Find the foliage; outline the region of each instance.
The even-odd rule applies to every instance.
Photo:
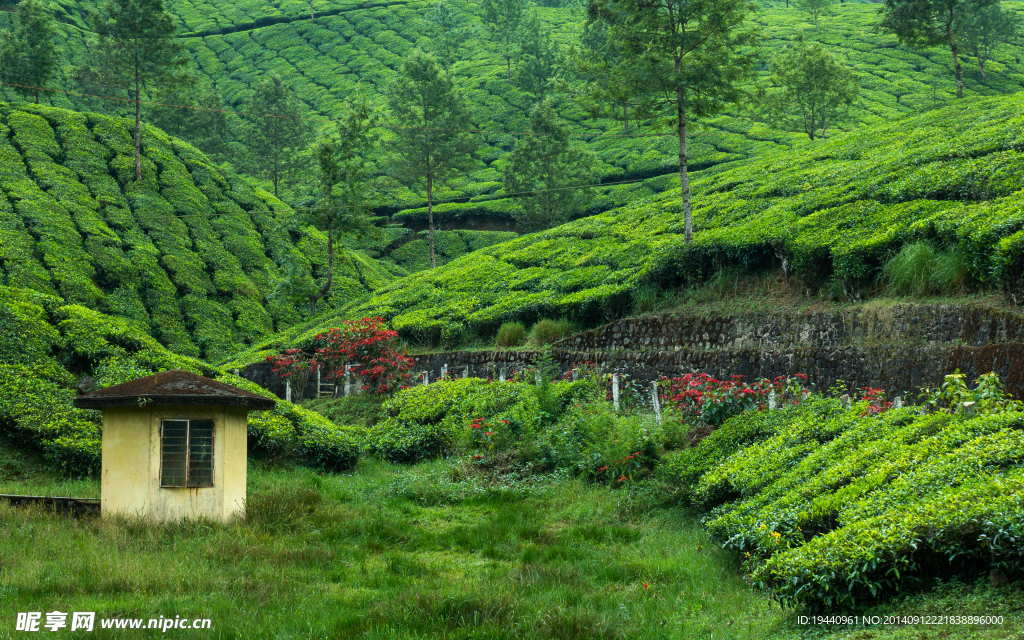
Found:
[[[552,30],[543,23],[536,8],[533,8],[524,18],[519,28],[517,57],[514,78],[514,84],[524,91],[533,95],[538,103],[543,102],[555,77],[565,62],[552,35]],[[531,128],[535,133],[538,129]]]
[[[249,154],[248,160],[258,173],[268,178],[272,184],[275,198],[279,196],[282,183],[289,173],[297,169],[298,154],[306,144],[310,133],[310,125],[305,119],[300,103],[293,92],[277,74],[262,76],[254,85],[245,106],[248,123],[247,147]]]
[[[378,137],[373,130],[376,122],[371,106],[365,99],[357,99],[340,119],[322,129],[313,147],[313,154],[317,162],[318,191],[323,195],[304,211],[304,217],[301,221],[325,232],[328,252],[327,278],[319,290],[309,292],[311,316],[316,314],[318,302],[329,294],[333,281],[333,268],[334,248],[337,236],[347,233],[361,235],[373,229],[367,215],[367,165],[379,142]]]
[[[942,411],[959,415],[985,415],[1024,410],[1024,403],[1014,399],[1005,391],[1002,383],[994,372],[980,375],[974,382],[975,388],[971,390],[966,383],[965,376],[958,369],[952,374],[946,375],[941,386],[937,388],[929,387],[923,388],[919,396],[928,411]]]
[[[735,375],[729,380],[717,380],[703,372],[670,379],[663,378],[660,385],[659,395],[684,416],[708,425],[719,426],[730,418],[746,411],[774,409],[772,405],[797,404],[806,398],[804,386],[808,376],[804,374],[777,377],[771,380],[762,378],[751,383],[743,383],[741,375]]]
[[[311,376],[319,371],[320,361],[314,357],[310,357],[303,349],[295,348],[273,356],[267,356],[266,361],[272,364],[272,372],[285,379],[292,389],[293,396],[297,401],[303,399]]]
[[[1020,412],[995,412],[971,419],[942,413],[924,415],[914,408],[872,411],[882,396],[879,389],[868,389],[865,400],[844,409],[838,400],[812,395],[804,402],[775,411],[744,413],[732,419],[693,448],[681,451],[662,465],[663,476],[680,485],[683,498],[710,511],[704,521],[714,535],[742,556],[755,582],[786,604],[803,603],[814,609],[856,605],[927,583],[934,576],[974,576],[993,567],[1010,574],[1024,569],[1016,543],[1023,492],[1021,443],[1024,426]]]
[[[687,246],[692,240],[692,217],[688,176],[687,125],[698,119],[710,117],[739,102],[744,93],[742,86],[752,75],[757,37],[754,31],[744,26],[746,15],[754,10],[754,5],[746,0],[704,0],[700,2],[685,0],[661,0],[639,3],[628,0],[595,0],[588,5],[590,21],[603,20],[610,24],[608,37],[632,62],[629,69],[637,78],[628,85],[657,96],[647,105],[653,115],[660,116],[676,128],[679,147],[679,170],[684,222],[684,239]]]
[[[440,0],[426,16],[426,20],[431,26],[433,32],[431,42],[433,52],[443,63],[446,71],[450,72],[452,64],[460,59],[462,51],[467,45],[466,39],[471,34],[472,28],[468,23],[466,16],[449,0]]]
[[[39,102],[40,87],[44,89],[57,70],[59,51],[54,41],[57,35],[54,15],[41,0],[21,0],[15,10],[10,31],[5,34],[0,49],[0,80],[11,85],[22,96],[34,96],[35,102]]]
[[[129,320],[174,351],[215,361],[308,317],[308,312],[273,294],[287,273],[299,280],[326,276],[326,239],[308,226],[279,231],[293,219],[292,210],[264,190],[252,187],[231,170],[218,167],[198,150],[147,125],[142,130],[144,181],[134,181],[131,124],[122,119],[25,104],[16,106],[0,104],[0,154],[3,158],[0,186],[5,194],[0,201],[0,284],[29,288]],[[382,265],[358,252],[346,248],[336,255],[334,288],[326,306],[337,307],[393,278]]]
[[[20,443],[41,451],[46,459],[68,476],[86,476],[98,473],[101,455],[101,411],[75,409],[72,403],[81,385],[90,384],[89,390],[115,385],[165,370],[182,369],[219,380],[262,395],[270,395],[258,385],[215,368],[199,360],[171,353],[131,322],[28,290],[0,286],[0,432]],[[319,415],[280,400],[274,410],[249,412],[249,437],[256,450],[275,456],[295,456],[308,465],[334,469],[347,469],[354,465],[359,452],[355,437]]]
[[[501,42],[502,54],[506,61],[506,71],[507,79],[512,80],[511,64],[514,40],[526,9],[527,4],[526,0],[483,0],[482,6],[483,12],[483,19],[492,37]]]
[[[917,242],[904,245],[897,254],[887,260],[880,272],[880,277],[886,281],[888,288],[892,293],[904,295],[911,294],[919,296],[951,293],[964,289],[967,284],[969,275],[969,266],[965,260],[964,251],[959,247],[946,250],[936,250],[930,243]]]
[[[815,28],[820,30],[819,18],[822,13],[828,11],[834,5],[834,0],[794,0],[794,7],[811,15],[814,22]]]
[[[184,46],[174,36],[176,30],[171,15],[165,11],[163,0],[108,0],[101,11],[90,14],[90,23],[97,37],[90,58],[96,65],[94,70],[100,82],[108,88],[127,92],[134,104],[135,119],[134,126],[136,180],[143,181],[141,157],[141,126],[142,90],[150,86],[184,81],[179,72],[188,61],[184,56]]]
[[[519,194],[520,207],[513,215],[520,227],[527,230],[544,229],[562,224],[582,212],[594,198],[590,188],[580,188],[594,183],[597,178],[597,157],[579,144],[571,143],[569,127],[559,121],[550,101],[542,101],[531,110],[530,129],[535,135],[523,137],[509,156],[505,167],[504,186],[505,192]]]
[[[998,48],[1014,41],[1021,29],[1022,21],[1019,15],[1014,11],[1007,8],[1000,2],[971,12],[965,21],[964,30],[964,40],[967,48],[976,58],[982,78],[987,78],[984,66]]]
[[[532,338],[535,343],[539,345],[548,345],[566,337],[573,332],[573,327],[571,322],[565,319],[553,320],[555,319],[541,319],[532,327]]]
[[[969,16],[997,3],[1000,0],[886,0],[880,12],[883,16],[879,24],[879,28],[897,36],[902,44],[922,48],[948,44],[952,55],[957,85],[957,98],[963,98],[963,74],[959,57],[958,39],[960,39]]]
[[[495,341],[496,345],[500,347],[513,347],[520,346],[525,341],[526,335],[526,330],[523,324],[518,322],[509,322],[501,325],[498,330]]]
[[[773,61],[772,83],[782,88],[767,98],[773,119],[784,126],[796,121],[812,141],[819,128],[823,137],[829,123],[836,126],[856,99],[859,91],[859,84],[849,69],[837,62],[833,55],[818,43],[807,44],[801,34],[794,46]]]
[[[424,184],[427,199],[430,255],[430,265],[432,269],[436,266],[434,247],[433,195],[435,182],[440,182],[466,163],[479,141],[472,132],[465,98],[458,92],[452,78],[443,75],[434,57],[416,52],[403,62],[403,75],[396,79],[391,86],[388,98],[392,113],[398,125],[395,144],[397,155],[395,169],[403,180]]]
[[[358,365],[350,372],[364,381],[363,391],[371,390],[377,394],[392,394],[406,385],[410,378],[409,372],[414,360],[397,346],[398,333],[385,328],[385,321],[381,318],[364,318],[357,321],[346,321],[340,329],[336,328],[316,337],[316,352],[328,379],[338,383],[349,375],[348,364]]]

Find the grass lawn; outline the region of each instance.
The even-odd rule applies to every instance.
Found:
[[[408,467],[363,460],[352,475],[322,475],[300,468],[278,468],[255,461],[250,462],[248,520],[225,525],[200,521],[155,526],[136,520],[79,519],[0,504],[0,638],[29,636],[12,630],[19,611],[95,611],[100,618],[210,617],[211,630],[169,630],[165,635],[181,638],[765,638],[1011,638],[1024,631],[1024,597],[1018,587],[950,586],[928,595],[875,609],[868,614],[993,614],[1007,616],[1003,627],[875,627],[848,632],[844,628],[800,627],[793,610],[781,610],[747,586],[731,557],[710,540],[692,515],[674,508],[653,508],[648,490],[614,490],[566,477],[489,476],[445,460]],[[48,483],[29,463],[5,465],[30,471],[0,484],[0,491],[98,494],[98,482]],[[62,637],[156,637],[160,631],[100,630],[89,633],[61,630]]]

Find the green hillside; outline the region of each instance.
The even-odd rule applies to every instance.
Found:
[[[433,33],[424,18],[434,2],[423,1],[375,3],[314,0],[311,20],[309,2],[192,2],[169,0],[168,9],[177,16],[182,39],[192,56],[198,76],[210,80],[231,108],[241,108],[246,93],[257,79],[268,73],[280,74],[306,106],[311,117],[332,118],[357,88],[379,101],[405,55],[416,48],[429,48]],[[955,90],[949,51],[940,47],[922,51],[900,46],[894,36],[876,32],[878,4],[847,3],[834,5],[831,15],[821,17],[821,31],[815,31],[808,15],[775,1],[753,16],[764,36],[766,60],[791,42],[799,32],[823,43],[852,69],[862,84],[861,98],[843,128],[880,124],[951,103]],[[527,112],[533,98],[504,79],[504,60],[481,26],[479,2],[453,1],[475,32],[467,38],[462,58],[451,70],[471,101],[477,127],[510,133],[490,134],[477,156],[476,168],[455,179],[437,193],[441,200],[462,199],[438,208],[439,221],[448,228],[472,228],[471,217],[507,222],[515,202],[501,198],[501,169],[518,136],[512,134],[528,129]],[[649,122],[630,129],[630,134],[655,137],[623,137],[622,122],[593,118],[571,98],[558,94],[558,111],[602,161],[604,181],[640,180],[631,184],[602,188],[590,209],[593,214],[674,187],[678,146],[667,130]],[[758,156],[784,147],[807,144],[804,134],[775,131],[758,122],[757,106],[745,112],[712,119],[691,139],[690,162],[697,168]],[[1015,93],[1024,86],[1021,46],[1007,46],[997,50],[984,79],[970,56],[964,58],[967,97]],[[85,13],[97,3],[61,1],[67,68],[84,61]],[[417,227],[426,218],[420,195],[391,183],[392,191],[378,202],[401,223]],[[541,7],[539,12],[563,47],[576,40],[584,17],[578,9]],[[80,106],[84,99],[55,93],[51,99],[59,106]],[[116,103],[92,100],[90,108],[117,108]],[[1024,8],[1019,2],[1007,2],[1007,7]]]
[[[258,386],[197,359],[172,353],[128,320],[107,315],[36,291],[0,285],[0,438],[38,450],[65,475],[84,476],[95,474],[100,467],[102,418],[101,411],[77,409],[72,403],[76,394],[115,385],[166,370],[181,369],[273,397]],[[274,410],[250,412],[248,420],[249,446],[271,456],[298,456],[299,460],[310,466],[340,470],[354,466],[359,450],[350,434],[318,414],[280,400]]]
[[[1005,98],[967,99],[956,105],[887,125],[867,128],[793,151],[777,152],[733,168],[697,177],[693,183],[694,243],[684,246],[682,208],[677,193],[668,193],[619,209],[477,251],[432,272],[408,276],[329,317],[298,326],[257,348],[274,348],[301,343],[319,328],[337,323],[340,318],[379,315],[391,319],[394,327],[409,339],[455,344],[470,334],[491,335],[503,321],[565,315],[591,324],[629,311],[631,298],[639,288],[699,282],[719,267],[733,266],[746,269],[779,268],[783,258],[812,287],[838,276],[850,288],[873,282],[883,261],[904,243],[917,239],[962,249],[973,285],[1021,290],[1024,265],[1024,211],[1020,199],[1024,166],[1024,93]],[[256,349],[241,358],[255,359]]]
[[[308,305],[273,294],[287,273],[303,282],[326,277],[326,243],[323,235],[313,230],[281,231],[291,212],[287,206],[229,171],[217,167],[193,147],[148,126],[143,132],[143,181],[135,181],[130,122],[121,119],[54,108],[0,103],[0,284],[28,288],[131,320],[177,353],[216,359],[303,320]],[[360,253],[346,250],[338,260],[329,306],[339,306],[390,281],[391,275],[383,265]]]

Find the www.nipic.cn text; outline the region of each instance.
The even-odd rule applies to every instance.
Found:
[[[69,612],[54,611],[50,612],[18,612],[15,630],[30,632],[47,631],[54,632],[62,630],[77,631],[93,631],[96,626],[96,612]],[[173,629],[211,629],[211,620],[203,618],[192,619],[179,616],[169,617],[161,616],[157,618],[101,618],[98,622],[98,629],[157,629],[163,632]]]

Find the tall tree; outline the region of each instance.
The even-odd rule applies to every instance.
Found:
[[[960,59],[958,40],[962,34],[966,22],[972,14],[996,3],[999,0],[886,0],[880,11],[882,18],[878,27],[895,35],[902,44],[918,48],[925,48],[947,43],[952,56],[957,86],[957,98],[963,98],[963,74]]]
[[[608,25],[603,19],[586,24],[580,39],[579,47],[571,47],[568,56],[571,74],[577,83],[567,91],[583,98],[582,102],[593,117],[622,119],[624,134],[629,132],[631,111],[644,103],[647,97],[646,87],[632,83],[640,78],[632,72],[630,57],[622,55],[610,38]]]
[[[543,100],[552,80],[562,65],[562,57],[552,37],[551,30],[541,20],[535,7],[525,18],[520,27],[515,84],[525,91],[534,95],[538,102]]]
[[[593,198],[592,189],[580,187],[594,183],[598,178],[598,158],[581,144],[573,142],[567,124],[559,120],[549,99],[535,105],[530,116],[530,131],[536,135],[523,136],[509,156],[504,172],[504,189],[506,193],[527,194],[519,196],[519,208],[514,217],[521,227],[530,230],[548,228],[565,222],[586,208]]]
[[[650,103],[651,115],[663,115],[675,126],[679,142],[679,168],[684,216],[684,235],[686,244],[692,243],[692,214],[688,175],[687,127],[694,120],[720,112],[729,105],[739,102],[746,94],[743,85],[753,75],[757,41],[756,31],[744,27],[744,20],[755,7],[747,0],[592,0],[588,8],[589,21],[604,20],[609,23],[609,37],[618,49],[632,60],[632,72],[637,76],[632,86],[643,87],[659,97]]]
[[[966,22],[964,36],[967,48],[976,58],[982,77],[987,78],[984,66],[996,49],[1005,44],[1012,42],[1017,36],[1021,28],[1021,18],[1016,11],[1005,8],[1000,2],[971,13]]]
[[[190,82],[184,85],[171,85],[156,93],[156,99],[160,104],[152,109],[152,122],[166,132],[189,142],[217,161],[222,162],[228,160],[228,140],[233,137],[233,125],[237,119],[236,115],[229,118],[223,98],[216,88],[207,83],[195,84]]]
[[[319,198],[310,208],[300,212],[305,221],[325,233],[327,242],[327,278],[319,288],[309,293],[310,311],[315,316],[318,302],[329,294],[333,281],[333,266],[336,241],[344,234],[362,234],[371,232],[373,227],[369,220],[368,189],[369,170],[379,141],[375,128],[377,123],[372,105],[364,99],[358,99],[346,109],[340,119],[322,129],[314,145],[313,154],[316,163]]]
[[[302,118],[303,113],[299,102],[278,75],[262,76],[254,87],[252,95],[246,102],[246,110],[251,129],[250,144],[252,165],[272,182],[275,196],[279,197],[282,182],[291,168],[299,151],[307,145],[311,128]]]
[[[511,62],[513,55],[516,35],[526,9],[527,0],[483,0],[483,16],[486,24],[493,37],[502,44],[502,55],[506,58],[507,70],[507,79],[511,81],[512,77]]]
[[[473,31],[463,17],[448,0],[442,0],[426,15],[426,21],[430,25],[433,36],[431,43],[431,49],[444,65],[446,72],[450,72],[450,68],[459,58],[462,51],[467,44],[467,40]]]
[[[813,141],[816,133],[819,129],[823,136],[830,121],[834,124],[856,98],[859,92],[859,84],[850,69],[838,62],[820,43],[808,44],[801,33],[794,45],[773,61],[772,83],[781,89],[769,95],[767,101],[772,119],[788,128],[795,121]]]
[[[134,102],[135,125],[134,130],[136,178],[141,180],[141,137],[142,91],[153,84],[168,84],[184,81],[183,69],[187,62],[182,44],[174,38],[175,30],[172,16],[164,9],[163,0],[108,0],[103,9],[89,15],[97,38],[93,59],[96,64],[96,72],[103,84],[128,90]]]
[[[58,49],[54,42],[57,35],[54,14],[41,0],[22,0],[16,7],[13,17],[11,30],[5,35],[0,52],[0,77],[4,83],[11,84],[18,93],[26,97],[34,96],[35,102],[39,103],[39,93],[56,72],[59,55]]]
[[[453,81],[442,72],[435,58],[417,51],[404,62],[402,72],[393,83],[389,92],[389,104],[396,123],[399,127],[396,131],[396,172],[403,181],[424,185],[428,208],[429,241],[431,269],[436,266],[434,242],[433,197],[436,185],[468,163],[472,153],[479,145],[478,136],[468,131],[472,126],[465,100],[455,87]]]
[[[795,5],[798,9],[811,15],[816,29],[820,30],[819,22],[819,18],[822,13],[830,9],[833,4],[833,0],[795,0]]]

